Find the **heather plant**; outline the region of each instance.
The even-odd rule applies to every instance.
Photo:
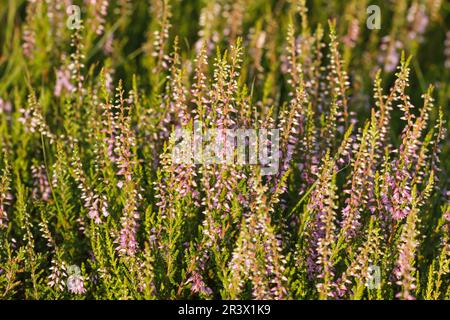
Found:
[[[0,245],[0,299],[450,299],[450,141],[448,137],[449,104],[449,2],[438,0],[361,1],[282,0],[142,1],[112,0],[0,0]],[[179,161],[179,147],[188,145],[190,161]],[[242,144],[236,149],[222,133],[226,129]],[[251,131],[260,133],[258,142],[242,137]],[[183,142],[178,132],[192,132],[192,137]]]

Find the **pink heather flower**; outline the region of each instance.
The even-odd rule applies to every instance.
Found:
[[[30,94],[28,100],[28,105],[26,109],[22,108],[18,111],[21,113],[21,117],[17,120],[24,125],[26,131],[31,133],[37,132],[48,138],[50,143],[52,143],[55,141],[55,137],[49,128],[45,120],[40,104],[36,100],[35,94]]]
[[[72,164],[74,168],[75,179],[81,192],[81,199],[85,201],[83,204],[85,209],[88,210],[88,217],[98,224],[101,223],[101,214],[106,218],[109,214],[108,209],[108,205],[107,200],[105,195],[100,195],[98,191],[94,188],[93,190],[88,186],[84,172],[82,167],[81,160],[75,152]]]
[[[444,217],[446,220],[446,221],[450,222],[450,201],[447,205],[446,213],[445,211]]]
[[[360,32],[359,21],[356,19],[354,19],[350,22],[347,34],[344,36],[343,40],[344,44],[350,47],[354,47],[358,38]]]
[[[287,189],[285,185],[279,187],[279,182],[284,175],[289,169],[293,165],[292,161],[299,142],[299,136],[303,128],[304,117],[303,110],[303,105],[307,98],[305,91],[300,89],[296,89],[295,96],[291,99],[289,111],[285,110],[281,115],[280,126],[280,157],[281,163],[280,170],[275,179],[273,190],[277,190],[279,188],[284,191]]]
[[[386,184],[381,192],[381,202],[387,212],[390,212],[394,220],[401,220],[405,218],[410,213],[411,209],[410,205],[412,200],[412,197],[410,187],[404,182],[410,180],[410,176],[407,170],[403,168],[404,169],[397,169],[396,173],[392,175],[386,173],[385,180]],[[394,164],[394,171],[396,167]]]
[[[4,113],[9,114],[7,113],[11,113],[12,109],[12,104],[8,101],[4,101],[1,97],[0,100],[0,114]]]
[[[115,33],[111,32],[107,35],[106,40],[103,46],[103,50],[106,56],[112,53],[113,52],[113,48],[114,34]]]
[[[23,31],[23,35],[22,36],[23,42],[22,47],[25,57],[30,58],[33,56],[33,52],[35,49],[35,33],[27,26],[26,26]]]
[[[101,199],[96,193],[95,195],[91,192],[90,191],[90,195],[86,197],[85,202],[85,206],[88,210],[88,215],[90,219],[94,220],[94,222],[98,224],[102,222],[101,218],[100,217],[102,214],[105,218],[109,215],[108,210],[108,206],[105,195]]]
[[[399,51],[403,46],[401,42],[390,38],[388,35],[382,38],[381,46],[380,46],[382,53],[378,58],[378,62],[384,65],[384,69],[386,72],[390,72],[394,71],[399,61]]]
[[[417,210],[414,209],[409,216],[402,232],[400,242],[398,246],[399,255],[393,272],[397,280],[396,284],[401,286],[401,291],[395,295],[398,299],[413,300],[416,298],[411,294],[416,288],[416,283],[417,279],[415,277],[416,268],[414,267],[414,263],[416,252],[418,245],[418,231],[416,230],[417,216]]]
[[[7,228],[8,224],[6,223],[8,222],[7,207],[11,204],[11,200],[13,199],[12,195],[10,192],[10,183],[11,181],[9,176],[10,172],[9,166],[5,166],[7,167],[3,169],[2,175],[4,176],[0,176],[0,229],[5,228]]]
[[[49,269],[51,270],[51,274],[48,278],[49,280],[47,284],[48,286],[56,289],[60,291],[64,291],[65,284],[63,280],[64,277],[66,277],[66,268],[64,263],[60,263],[60,262],[56,260],[52,260],[51,262],[51,266]]]
[[[450,222],[450,210],[449,210],[444,214],[444,218],[449,222]]]
[[[202,293],[206,295],[210,295],[213,293],[211,289],[205,284],[202,277],[198,272],[194,272],[192,276],[188,279],[186,283],[192,282],[191,291],[191,292],[196,293]]]
[[[87,291],[86,290],[84,286],[84,278],[80,275],[72,275],[68,278],[67,283],[67,287],[69,292],[76,294],[83,294]]]
[[[429,21],[429,19],[425,11],[425,5],[414,2],[408,11],[407,20],[410,25],[410,29],[408,35],[409,39],[417,39],[420,43],[423,39],[422,36],[425,31]]]
[[[33,164],[32,169],[32,174],[34,187],[33,190],[33,197],[37,199],[39,198],[44,201],[48,201],[51,197],[51,190],[49,182],[47,176],[45,167],[43,165],[39,166],[34,166]]]
[[[71,84],[70,79],[71,78],[70,71],[66,69],[60,68],[60,69],[56,71],[56,82],[54,91],[54,95],[58,97],[60,96],[63,90],[70,93],[71,92],[76,88]]]
[[[113,106],[120,112],[114,119],[115,128],[119,133],[115,136],[114,147],[114,151],[117,156],[114,160],[118,170],[116,174],[120,180],[117,186],[127,195],[121,218],[121,228],[119,236],[115,240],[118,245],[117,249],[119,253],[132,256],[136,253],[138,246],[136,236],[140,215],[138,210],[140,201],[142,200],[142,196],[133,181],[133,173],[138,163],[136,157],[133,153],[133,149],[136,145],[136,137],[131,125],[131,117],[125,113],[130,111],[130,106],[125,105],[126,101],[123,95],[122,83],[120,81],[117,89],[116,98],[117,105]]]
[[[85,0],[86,4],[90,6],[92,8],[94,17],[92,23],[97,35],[102,35],[104,31],[104,26],[106,21],[105,18],[107,14],[109,4],[109,0]]]
[[[336,197],[333,176],[336,171],[335,163],[326,154],[320,172],[318,184],[311,193],[311,200],[306,209],[313,215],[309,239],[309,246],[306,261],[308,268],[307,272],[310,279],[314,279],[316,277],[323,280],[316,285],[321,296],[328,297],[332,295],[336,284],[333,280],[335,274],[333,261],[332,246],[336,239],[336,227],[335,222],[336,218],[335,205]]]
[[[137,201],[141,199],[140,194],[136,190],[128,191],[133,193],[127,201],[123,210],[123,214],[121,218],[121,228],[119,238],[115,241],[118,242],[118,246],[117,250],[122,254],[133,256],[137,252],[138,248],[138,243],[136,237],[139,224],[138,222],[140,215],[137,209]]]

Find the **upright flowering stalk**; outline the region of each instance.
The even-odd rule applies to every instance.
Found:
[[[45,0],[46,4],[47,4],[46,8],[48,20],[51,28],[50,32],[52,32],[52,36],[55,37],[55,43],[60,44],[64,43],[67,27],[66,28],[67,16],[66,9],[73,4],[73,0]],[[37,14],[34,11],[33,14]]]
[[[412,179],[412,183],[421,183],[425,174],[425,167],[427,166],[428,148],[430,138],[425,137],[425,142],[420,140],[424,134],[423,132],[426,128],[428,124],[429,114],[433,107],[433,87],[430,86],[427,93],[423,94],[424,103],[419,115],[410,129],[410,122],[406,128],[405,128],[402,134],[403,140],[400,149],[400,158],[409,159],[410,162],[405,161],[406,164],[411,172]],[[439,136],[438,139],[435,143],[439,143]],[[441,134],[438,130],[437,135]]]
[[[65,280],[67,276],[66,271],[66,266],[64,262],[60,261],[57,259],[52,259],[51,261],[51,265],[49,269],[51,272],[49,276],[48,275],[48,280],[47,285],[50,287],[62,292],[65,288],[66,284]]]
[[[206,50],[206,45],[202,44],[201,48],[194,62],[195,62],[194,82],[191,87],[191,102],[195,105],[192,111],[194,119],[204,123],[205,119],[205,113],[211,111],[206,109],[210,102],[209,93],[210,93],[208,81],[206,74],[205,74],[208,67],[208,58]]]
[[[75,181],[76,181],[81,192],[81,199],[83,200],[83,204],[85,208],[88,212],[88,217],[93,220],[97,224],[102,222],[101,216],[106,217],[109,215],[108,209],[108,205],[107,201],[106,196],[102,196],[88,185],[88,182],[82,166],[81,160],[78,153],[78,148],[79,147],[75,146],[73,152],[72,159],[73,173]],[[81,225],[84,231],[84,223],[80,219]]]
[[[377,155],[376,150],[379,145],[378,142],[379,137],[377,123],[377,119],[373,111],[371,121],[366,124],[356,144],[355,157],[353,161],[353,168],[350,186],[345,191],[349,196],[345,201],[345,206],[342,211],[343,220],[341,224],[342,228],[341,232],[348,238],[353,237],[360,226],[360,217],[361,213],[366,207],[368,203],[373,197],[373,192],[375,171],[377,163]],[[375,207],[370,207],[371,211],[375,211]]]
[[[303,179],[299,189],[299,194],[304,194],[307,189],[314,183],[317,175],[320,162],[320,155],[319,144],[317,143],[318,129],[315,123],[315,115],[311,102],[305,112],[304,129],[304,134],[301,140],[298,153],[303,161],[298,163],[298,167],[301,171],[300,176]]]
[[[337,282],[337,288],[338,296],[341,297],[348,293],[355,299],[361,299],[369,279],[369,270],[370,266],[380,259],[382,254],[381,245],[382,237],[380,234],[380,229],[376,219],[373,215],[369,222],[368,228],[366,232],[364,241],[351,258],[351,263]],[[349,288],[353,289],[349,292]]]
[[[56,82],[54,91],[54,95],[58,97],[60,96],[63,91],[63,90],[69,93],[70,93],[76,88],[72,85],[71,80],[70,71],[64,68],[60,68],[60,69],[56,71]]]
[[[235,299],[239,297],[244,285],[247,280],[251,281],[253,292],[254,299],[281,299],[286,296],[287,292],[285,286],[286,278],[284,275],[286,261],[282,254],[281,240],[277,236],[271,222],[270,212],[273,210],[268,202],[267,194],[268,188],[261,185],[260,177],[255,176],[252,185],[254,197],[250,205],[251,211],[244,219],[238,240],[229,265],[230,271],[230,277],[227,281],[228,289],[230,293],[230,298]]]
[[[398,280],[396,283],[401,287],[401,291],[395,295],[398,299],[414,300],[413,292],[416,288],[416,279],[415,275],[416,269],[414,265],[416,250],[418,243],[418,234],[419,234],[417,226],[418,220],[418,211],[416,207],[416,191],[414,188],[412,192],[413,199],[411,204],[412,209],[408,216],[405,224],[403,228],[398,248],[399,255],[397,259],[396,268],[394,273]]]
[[[159,0],[151,2],[151,11],[152,15],[155,19],[157,26],[149,37],[149,43],[147,46],[150,48],[152,57],[155,61],[152,71],[156,73],[163,69],[168,69],[167,58],[169,58],[165,55],[165,51],[169,36],[169,30],[171,26],[170,22],[171,14],[171,9],[170,5],[169,0]]]
[[[135,135],[131,126],[131,106],[127,106],[123,96],[122,82],[119,82],[116,95],[116,104],[117,114],[115,115],[116,129],[118,133],[115,138],[115,147],[114,151],[117,156],[115,160],[118,170],[117,175],[121,178],[117,185],[119,189],[123,189],[123,200],[124,206],[121,221],[122,226],[119,237],[116,240],[118,246],[117,250],[122,254],[133,256],[137,252],[138,246],[136,235],[138,224],[138,220],[140,216],[138,209],[139,203],[142,198],[138,185],[137,177],[133,175],[138,165],[135,154],[136,142]]]
[[[423,180],[426,155],[427,150],[420,139],[424,130],[427,125],[428,115],[432,107],[432,88],[423,96],[424,100],[424,105],[421,109],[419,116],[417,117],[412,113],[413,105],[411,104],[409,96],[405,93],[405,89],[409,85],[408,81],[409,71],[408,65],[409,61],[402,58],[402,63],[397,74],[397,79],[388,100],[399,101],[398,107],[403,111],[403,115],[401,119],[407,121],[402,133],[402,142],[399,148],[398,158],[384,165],[384,182],[381,189],[381,202],[387,215],[391,216],[395,220],[400,220],[406,217],[411,210],[411,203],[412,199],[411,190]]]
[[[23,28],[22,33],[22,38],[23,42],[22,47],[24,56],[28,58],[32,58],[34,56],[34,52],[36,48],[36,36],[34,28],[34,15],[35,17],[34,11],[37,11],[37,5],[34,0],[29,0],[26,9],[27,12],[26,17],[26,22]]]
[[[296,42],[295,33],[295,29],[292,23],[288,25],[286,40],[286,60],[284,66],[285,71],[289,74],[289,78],[287,82],[295,91],[299,86],[300,82],[303,77],[302,76],[303,72],[301,63],[299,61],[299,49]],[[292,92],[288,95],[292,96],[293,94]]]
[[[320,282],[316,285],[321,299],[326,299],[332,296],[335,284],[333,280],[334,276],[334,263],[333,250],[336,239],[336,187],[335,183],[336,167],[332,158],[327,154],[323,160],[319,173],[317,183],[311,194],[307,209],[312,218],[309,236],[308,263],[308,270],[310,277],[317,276]]]
[[[180,247],[185,246],[187,241],[191,239],[195,230],[189,230],[190,224],[196,217],[196,209],[199,205],[199,194],[197,190],[196,174],[195,165],[188,163],[177,163],[172,154],[175,142],[175,135],[172,135],[167,146],[164,147],[164,151],[161,157],[160,164],[157,174],[157,181],[154,182],[156,203],[158,210],[157,222],[154,233],[156,238],[155,244],[162,258],[162,268],[168,282],[166,284],[170,289],[174,285],[180,276],[180,264],[181,262]],[[186,277],[178,288],[178,294],[181,294],[182,288],[185,284],[192,283],[191,291],[194,293],[210,294],[211,290],[204,284],[200,274],[196,268],[201,268],[202,262],[197,260],[195,264],[187,268],[186,273]]]
[[[48,201],[51,197],[52,192],[51,189],[47,175],[46,171],[45,166],[41,165],[39,166],[33,165],[31,171],[32,169],[33,185],[34,185],[33,190],[33,196],[35,199],[39,199],[39,198],[44,201]]]
[[[321,25],[318,25],[314,34],[310,34],[310,29],[307,23],[307,19],[306,15],[302,15],[302,32],[300,36],[298,36],[296,42],[300,43],[296,46],[298,59],[300,59],[300,64],[302,71],[305,84],[305,90],[307,91],[313,105],[315,111],[322,112],[324,107],[323,86],[326,79],[324,79],[322,62],[324,54],[323,49],[327,46],[323,41],[324,31]],[[306,7],[301,11],[306,10]],[[299,1],[300,4],[303,1]]]
[[[34,227],[33,220],[30,215],[26,200],[27,198],[27,193],[25,187],[19,179],[15,185],[16,189],[15,215],[17,219],[17,223],[20,229],[20,232],[24,245],[23,249],[26,257],[24,260],[24,271],[30,274],[30,288],[25,294],[25,298],[39,299],[41,294],[37,287],[38,283],[38,272],[39,258],[35,248],[36,240],[32,231]]]
[[[308,97],[304,89],[304,84],[302,78],[298,85],[299,85],[295,90],[295,95],[290,103],[289,108],[285,108],[281,111],[279,123],[280,129],[280,155],[279,153],[281,167],[275,178],[274,184],[274,189],[277,189],[279,182],[291,167],[293,163],[293,157],[301,137],[305,111],[305,105],[307,102]]]
[[[236,0],[238,1],[233,1],[231,5],[227,6],[229,10],[225,11],[223,14],[226,20],[225,25],[226,26],[223,31],[224,36],[228,37],[230,45],[236,42],[237,37],[241,35],[243,30],[242,30],[244,19],[245,14],[246,6],[248,6],[248,0]]]
[[[92,15],[91,20],[88,20],[88,23],[96,33],[98,35],[102,35],[104,32],[105,19],[107,14],[109,4],[109,0],[85,0],[85,1],[89,7],[90,11],[92,12],[91,15]]]
[[[49,143],[53,143],[55,139],[54,134],[50,130],[44,118],[40,104],[37,101],[34,92],[33,92],[28,95],[27,109],[22,108],[19,110],[22,115],[18,120],[25,125],[25,130],[34,133],[36,132],[41,134],[49,139]]]
[[[216,30],[221,21],[221,16],[223,4],[215,1],[213,2],[209,2],[201,9],[199,19],[199,25],[200,29],[198,33],[199,40],[196,44],[196,49],[198,53],[203,43],[205,46],[208,54],[213,51],[220,38],[218,30]]]
[[[70,71],[71,75],[71,82],[74,87],[73,92],[73,96],[77,107],[74,113],[75,115],[75,121],[79,121],[81,116],[80,115],[80,110],[83,106],[83,97],[85,96],[86,92],[83,85],[84,85],[85,78],[83,73],[85,68],[84,62],[86,57],[84,52],[84,48],[82,34],[83,26],[82,24],[80,28],[75,30],[71,37],[71,41],[70,46],[75,50],[71,53],[70,58],[71,61],[68,67]]]
[[[441,163],[440,156],[442,152],[442,142],[445,140],[448,130],[446,127],[446,122],[444,119],[442,108],[439,108],[438,117],[434,129],[435,131],[433,145],[431,155],[431,161],[430,159],[432,169],[435,173],[439,173],[441,170],[440,165]],[[438,175],[436,175],[436,176],[438,180]]]
[[[414,1],[408,11],[407,16],[407,21],[409,25],[409,29],[408,36],[411,40],[415,40],[421,42],[423,41],[423,35],[426,30],[429,20],[428,16],[426,13],[426,9],[424,4]]]
[[[173,114],[174,122],[178,124],[179,122],[182,126],[186,126],[190,120],[190,113],[188,109],[186,98],[187,90],[183,84],[184,76],[183,71],[181,67],[181,59],[179,55],[178,48],[178,38],[176,38],[174,42],[174,51],[172,57],[172,63],[170,69],[170,74],[168,78],[167,86],[167,90],[170,94],[167,96],[168,102],[167,100],[168,109]]]
[[[425,298],[427,300],[437,300],[442,298],[442,286],[444,285],[445,277],[450,271],[450,248],[449,239],[448,228],[443,228],[445,229],[441,237],[440,250],[440,254],[435,258],[433,262],[430,266],[428,276],[427,286]],[[450,204],[447,204],[447,214],[450,215]],[[443,208],[445,213],[445,205]]]
[[[400,95],[405,94],[406,85],[409,74],[408,61],[402,60],[402,63],[397,74],[393,87],[391,87],[389,95],[384,95],[381,80],[381,69],[376,74],[374,85],[374,92],[375,104],[377,108],[375,114],[377,119],[376,130],[378,137],[374,136],[376,139],[375,158],[380,160],[384,155],[384,159],[381,164],[382,168],[380,174],[376,173],[377,179],[374,180],[377,185],[376,189],[382,191],[373,196],[373,188],[369,189],[370,193],[368,205],[372,214],[376,209],[379,213],[386,212],[381,218],[381,224],[385,227],[387,227],[386,223],[391,219],[390,212],[392,205],[388,200],[390,195],[390,189],[392,185],[392,176],[390,166],[388,162],[390,156],[385,153],[392,149],[389,143],[389,135],[391,115],[393,108],[393,103],[400,100]],[[381,193],[381,199],[378,197]]]
[[[329,22],[330,32],[330,42],[329,46],[330,50],[329,56],[330,62],[329,67],[329,71],[327,78],[329,82],[330,88],[330,96],[334,98],[336,94],[336,103],[338,106],[342,106],[342,113],[338,113],[341,117],[339,120],[344,123],[345,130],[348,127],[350,119],[350,116],[348,108],[348,101],[347,94],[348,88],[350,84],[346,70],[339,51],[334,22]]]
[[[10,185],[11,181],[10,172],[10,166],[7,157],[6,153],[4,153],[4,159],[3,161],[4,165],[1,178],[0,185],[0,229],[4,229],[7,228],[8,217],[7,212],[7,207],[12,199],[12,196],[10,192]]]
[[[360,32],[360,28],[358,19],[354,18],[350,21],[350,22],[348,26],[348,30],[346,35],[343,38],[343,42],[345,45],[350,47],[354,47],[359,37]]]
[[[48,277],[47,285],[52,288],[58,291],[62,292],[66,287],[67,267],[66,263],[62,259],[63,252],[61,250],[57,245],[55,240],[50,231],[49,227],[49,223],[45,213],[41,213],[41,220],[39,225],[42,236],[46,239],[48,248],[54,256],[51,261],[50,271],[52,271]]]
[[[249,36],[252,42],[252,43],[249,50],[249,54],[252,56],[253,66],[257,72],[261,73],[265,70],[264,69],[261,64],[266,43],[267,33],[263,30],[250,30],[252,31]]]
[[[66,152],[63,143],[59,142],[56,145],[56,160],[52,167],[52,174],[51,183],[53,191],[53,195],[56,202],[57,202],[61,212],[57,216],[58,221],[62,229],[67,233],[72,227],[68,222],[74,214],[74,208],[73,199],[76,197],[72,188],[73,184],[70,178],[71,170],[70,171],[71,166]]]
[[[191,118],[191,114],[187,102],[187,90],[184,84],[184,71],[181,65],[181,59],[179,52],[178,40],[176,37],[173,47],[173,53],[169,56],[165,57],[165,68],[169,70],[169,74],[165,77],[166,81],[155,79],[155,84],[158,88],[165,84],[164,89],[159,93],[159,97],[152,103],[159,104],[158,108],[150,109],[148,117],[154,118],[147,121],[155,122],[154,119],[159,120],[152,125],[155,132],[149,138],[154,146],[160,150],[162,143],[170,137],[172,126],[178,128],[181,126],[186,126],[189,122]],[[148,128],[143,128],[143,130],[148,130]],[[157,154],[154,155],[159,158]]]
[[[400,59],[399,50],[403,48],[403,44],[399,41],[395,39],[391,36],[386,36],[382,38],[380,46],[381,52],[378,57],[378,61],[383,67],[384,71],[389,72],[394,71]]]
[[[404,102],[407,107],[404,109],[405,113],[405,118],[408,122],[402,133],[403,140],[399,152],[399,159],[392,164],[392,169],[396,172],[392,179],[389,179],[393,190],[393,194],[391,199],[393,204],[393,217],[397,220],[404,218],[411,210],[410,204],[412,200],[411,190],[415,184],[421,181],[421,177],[425,174],[421,170],[424,156],[419,154],[420,148],[422,143],[419,139],[427,123],[428,117],[428,113],[432,105],[431,90],[425,97],[424,105],[419,116],[415,121],[412,120],[413,116],[409,112],[408,99],[404,97]],[[413,164],[418,164],[418,172],[414,171]]]
[[[112,162],[116,161],[114,151],[116,123],[114,118],[113,105],[110,101],[110,97],[109,92],[106,81],[106,72],[102,69],[102,90],[101,90],[104,100],[101,104],[101,130],[100,130],[103,140],[98,142],[102,148],[101,152],[103,156],[98,160],[102,162],[102,166],[105,167]]]
[[[246,195],[242,193],[239,185],[239,181],[245,181],[247,177],[245,172],[238,169],[238,166],[234,164],[204,164],[199,173],[200,177],[199,182],[203,189],[203,196],[199,204],[202,209],[202,214],[203,220],[199,229],[199,235],[200,239],[194,245],[188,264],[187,273],[189,277],[188,282],[196,281],[198,285],[193,284],[191,288],[191,292],[199,292],[204,295],[208,296],[212,293],[210,287],[200,285],[207,268],[210,263],[218,263],[222,264],[219,273],[225,273],[225,262],[232,244],[227,239],[235,234],[236,227],[241,217],[241,211],[235,206],[237,200],[246,206],[247,202]],[[199,193],[195,190],[194,196]]]
[[[378,147],[376,151],[379,157],[382,156],[385,148],[388,144],[388,135],[392,109],[393,109],[392,105],[394,98],[396,98],[398,92],[397,87],[402,87],[403,79],[407,77],[407,69],[403,69],[404,71],[397,74],[397,78],[395,82],[394,86],[391,90],[389,97],[385,96],[383,92],[381,80],[381,69],[376,74],[374,85],[374,94],[375,104],[377,108],[376,113],[378,121],[377,130],[379,136],[378,143]]]
[[[220,129],[233,129],[236,123],[236,115],[237,111],[235,105],[235,95],[238,91],[238,82],[242,60],[242,40],[238,39],[237,43],[231,46],[229,61],[226,52],[222,57],[219,52],[215,60],[213,77],[215,82],[212,84],[211,101],[211,112],[207,117],[216,121],[215,125]]]

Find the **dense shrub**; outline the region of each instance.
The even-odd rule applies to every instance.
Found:
[[[0,299],[15,299],[445,299],[450,298],[450,220],[448,112],[450,56],[449,2],[437,0],[364,1],[280,0],[154,0],[146,1],[113,0],[0,0]],[[171,156],[177,142],[171,133],[177,128],[193,128],[194,121],[201,121],[205,128],[280,129],[278,172],[262,176],[260,165],[176,163]],[[381,29],[366,28],[367,7],[373,3],[381,7]],[[80,28],[71,28],[77,21],[65,11],[75,3],[81,10]]]

